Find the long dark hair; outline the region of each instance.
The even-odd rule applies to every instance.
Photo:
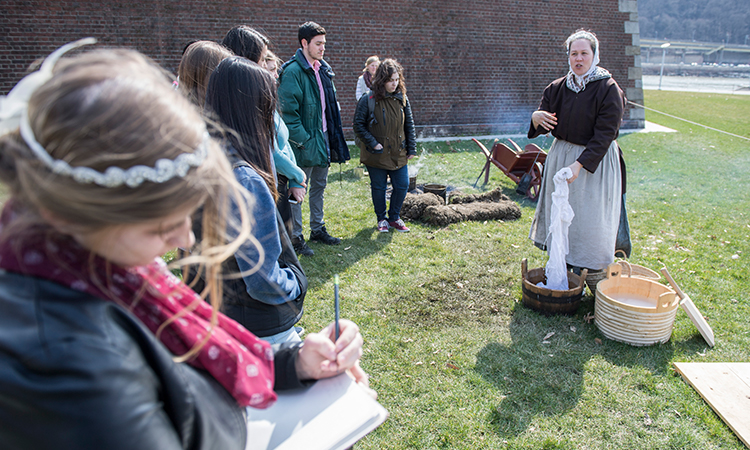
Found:
[[[233,28],[228,31],[221,44],[229,49],[235,54],[246,58],[253,62],[260,63],[261,55],[264,48],[267,48],[269,42],[268,38],[256,30],[245,25],[241,25]]]
[[[406,94],[406,88],[404,75],[402,66],[394,59],[388,59],[382,60],[371,82],[371,91],[372,89],[376,101],[383,100],[386,96],[387,92],[384,85],[389,81],[394,73],[399,73],[399,84],[395,92],[400,92],[405,98]]]
[[[277,194],[270,153],[275,137],[274,113],[277,103],[275,82],[271,74],[257,64],[243,57],[233,56],[223,60],[212,74],[209,80],[206,97],[206,111],[227,128],[226,138],[244,160],[250,164],[266,182],[275,198]]]

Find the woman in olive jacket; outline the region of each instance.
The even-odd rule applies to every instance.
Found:
[[[371,183],[371,192],[379,232],[387,232],[392,228],[402,232],[409,232],[400,216],[400,211],[408,189],[409,180],[407,162],[416,156],[416,140],[410,104],[406,94],[406,89],[402,66],[396,60],[386,59],[380,64],[372,82],[372,90],[359,99],[353,123],[353,128],[362,144],[359,161],[367,167]],[[388,176],[393,187],[388,212],[386,216],[386,189]]]

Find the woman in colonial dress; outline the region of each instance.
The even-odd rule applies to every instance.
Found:
[[[555,138],[546,161],[540,196],[529,237],[540,248],[546,248],[551,214],[551,196],[554,190],[553,176],[561,169],[567,167],[571,169],[572,175],[569,179],[569,202],[575,214],[569,229],[569,251],[566,264],[576,272],[585,267],[591,272],[603,270],[613,261],[625,190],[625,167],[619,147],[616,141],[623,116],[625,99],[622,91],[606,69],[599,67],[599,41],[593,33],[579,29],[567,38],[566,43],[570,69],[567,75],[554,81],[545,88],[538,110],[532,114],[528,137],[533,138],[550,132]]]

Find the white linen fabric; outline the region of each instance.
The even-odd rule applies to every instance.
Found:
[[[596,170],[593,174],[582,168],[577,179],[569,185],[569,203],[575,215],[571,222],[568,232],[568,240],[572,244],[566,259],[568,265],[596,270],[605,269],[614,259],[614,251],[619,222],[621,203],[621,173],[619,161],[619,148],[614,140]],[[554,189],[553,177],[545,176],[542,183],[539,200],[530,232],[529,238],[539,246],[547,246],[552,216],[552,193]],[[545,165],[545,170],[554,173],[574,163],[584,150],[584,146],[557,139],[552,143]]]

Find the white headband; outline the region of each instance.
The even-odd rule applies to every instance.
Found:
[[[173,160],[167,159],[158,159],[153,167],[138,165],[125,169],[117,167],[109,167],[103,173],[88,167],[72,167],[66,161],[54,159],[36,139],[29,122],[27,109],[30,98],[39,87],[51,79],[55,64],[66,52],[82,46],[97,43],[95,38],[85,38],[62,46],[45,59],[39,70],[26,76],[5,96],[0,98],[0,136],[19,128],[22,137],[35,156],[49,168],[53,173],[71,177],[77,182],[87,184],[94,183],[100,186],[109,188],[124,185],[134,188],[146,181],[157,183],[163,183],[175,177],[184,177],[190,168],[199,166],[206,158],[211,139],[208,133],[204,133],[203,140],[194,152],[181,154]]]

